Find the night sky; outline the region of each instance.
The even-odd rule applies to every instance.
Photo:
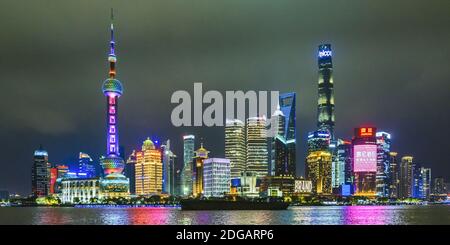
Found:
[[[363,124],[371,124],[393,135],[393,149],[401,155],[412,154],[418,163],[432,168],[432,177],[443,176],[450,179],[450,163],[448,159],[450,114],[448,98],[450,91],[450,1],[263,1],[259,0],[231,1],[4,1],[0,2],[0,86],[2,93],[0,108],[0,188],[28,195],[31,191],[31,171],[33,152],[41,143],[48,152],[50,163],[75,163],[79,150],[88,153],[96,160],[105,152],[105,99],[101,91],[101,84],[108,74],[107,55],[108,51],[110,7],[114,7],[118,62],[117,66],[118,78],[124,84],[124,93],[119,103],[120,139],[128,154],[133,148],[139,148],[147,136],[171,140],[180,163],[182,159],[182,135],[189,132],[204,138],[205,147],[212,151],[211,156],[222,157],[224,153],[223,128],[174,128],[170,122],[170,114],[175,105],[170,103],[171,94],[177,90],[188,90],[192,95],[194,82],[203,82],[203,90],[279,90],[283,92],[297,91],[297,172],[303,175],[307,132],[316,129],[317,78],[317,45],[331,42],[333,50],[337,137],[351,138],[354,127]]]

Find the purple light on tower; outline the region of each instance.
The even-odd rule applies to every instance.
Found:
[[[109,68],[109,78],[104,81],[102,88],[103,92],[106,97],[107,106],[106,110],[107,134],[107,142],[106,157],[102,159],[102,165],[105,175],[113,173],[121,174],[124,167],[124,162],[119,153],[118,117],[118,101],[123,92],[122,83],[116,79],[116,66],[117,58],[115,54],[114,28],[113,21],[113,13],[111,10],[111,21],[110,32],[111,36],[110,45],[110,51],[108,56]]]

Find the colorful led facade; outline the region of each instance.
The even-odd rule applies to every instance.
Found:
[[[318,89],[319,98],[318,99],[318,114],[317,125],[320,130],[327,131],[331,134],[331,139],[334,140],[334,127],[335,123],[334,102],[334,90],[333,77],[332,52],[330,44],[323,44],[319,45],[318,54],[318,66],[319,70]]]
[[[355,128],[355,135],[352,141],[353,148],[352,149],[352,166],[354,178],[354,195],[361,196],[376,197],[376,184],[377,162],[376,127],[361,127],[359,128]]]
[[[119,98],[123,93],[122,83],[116,79],[116,66],[117,58],[115,52],[114,30],[114,26],[112,22],[113,18],[113,14],[111,12],[111,19],[110,32],[111,36],[110,45],[110,50],[108,58],[109,66],[109,78],[103,82],[102,91],[106,98],[106,122],[107,130],[106,155],[105,157],[101,157],[100,162],[104,172],[105,177],[101,184],[106,197],[127,197],[129,194],[129,181],[122,173],[125,167],[125,163],[119,152],[118,116],[118,106]]]
[[[242,172],[245,171],[246,163],[246,157],[245,134],[245,123],[237,119],[227,119],[225,126],[225,157],[230,160],[231,174],[231,178],[240,178]]]

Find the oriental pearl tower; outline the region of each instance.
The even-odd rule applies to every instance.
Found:
[[[103,196],[107,198],[126,197],[129,195],[129,179],[122,174],[125,164],[124,160],[120,157],[119,150],[118,121],[118,102],[119,98],[123,93],[122,83],[116,79],[116,66],[117,58],[115,54],[114,28],[113,21],[114,17],[112,8],[111,10],[111,18],[110,33],[111,37],[110,42],[110,49],[108,57],[109,67],[109,77],[103,82],[102,91],[106,98],[106,124],[107,128],[106,157],[101,157],[100,162],[104,172],[105,177],[102,180],[101,184]]]

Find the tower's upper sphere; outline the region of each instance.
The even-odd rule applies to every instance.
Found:
[[[123,91],[123,88],[121,83],[119,80],[112,78],[108,78],[103,82],[102,89],[104,94],[107,95],[111,93],[116,93],[120,95],[118,96],[122,95]]]

